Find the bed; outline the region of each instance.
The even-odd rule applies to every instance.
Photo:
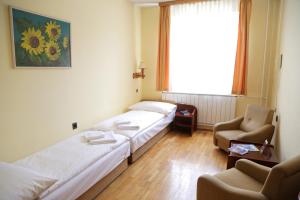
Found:
[[[91,145],[91,141],[85,141],[88,132],[84,131],[58,143],[14,163],[6,163],[0,162],[0,187],[1,199],[17,199],[15,200],[28,199],[55,200],[60,199],[68,200],[79,199],[84,200],[93,199],[106,187],[128,167],[128,163],[135,161],[164,135],[168,132],[170,123],[174,120],[176,105],[157,102],[141,102],[129,107],[130,111],[101,122],[96,125],[97,128],[102,127],[102,129],[110,130],[109,133],[95,132],[114,139],[115,143]],[[139,125],[137,130],[119,130],[114,129],[114,122],[117,120],[128,120]],[[88,133],[96,133],[92,131]]]
[[[96,145],[90,145],[82,141],[83,132],[34,154],[21,160],[15,162],[14,164],[25,168],[29,168],[43,175],[57,179],[58,181],[39,195],[38,199],[48,200],[65,199],[63,200],[84,199],[93,199],[98,194],[129,166],[127,159],[130,154],[130,144],[127,137],[120,135],[114,135],[117,141],[116,143]]]
[[[162,102],[144,101],[129,107],[130,111],[113,117],[109,119],[100,122],[93,126],[93,130],[100,130],[104,131],[113,130],[115,134],[122,135],[128,137],[130,141],[130,149],[131,153],[129,159],[129,163],[134,162],[164,136],[170,129],[170,125],[173,121],[175,116],[176,109],[176,105],[168,103]],[[130,121],[135,124],[139,125],[139,130],[118,130],[113,122],[125,120]]]

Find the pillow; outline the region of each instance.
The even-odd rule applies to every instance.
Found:
[[[3,163],[5,162],[0,162],[0,188],[1,200],[30,200],[35,199],[44,191],[56,182],[57,180],[50,178],[45,177],[29,169],[24,168],[13,164]]]
[[[155,112],[164,114],[166,115],[170,113],[175,110],[177,106],[173,104],[164,102],[148,101],[141,101],[143,102],[139,102],[129,107],[130,110],[139,110]]]

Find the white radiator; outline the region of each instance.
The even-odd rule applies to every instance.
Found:
[[[236,105],[236,97],[234,96],[209,95],[195,94],[172,93],[167,92],[162,92],[162,100],[166,100],[173,101],[177,103],[187,104],[192,105],[196,107],[198,111],[198,126],[205,125],[212,125],[218,122],[226,121],[234,119],[235,115]]]

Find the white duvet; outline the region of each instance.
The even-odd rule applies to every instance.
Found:
[[[14,164],[27,168],[29,168],[45,176],[53,178],[58,180],[53,186],[49,188],[48,192],[52,191],[72,178],[101,158],[112,151],[119,146],[129,139],[125,137],[120,135],[114,135],[117,141],[116,143],[108,144],[94,145],[90,145],[82,141],[82,136],[86,133],[82,132],[72,137],[54,145],[49,147],[26,158],[18,161]]]
[[[160,113],[154,112],[145,111],[137,110],[133,110],[131,111],[130,111],[103,121],[97,124],[93,127],[94,130],[98,130],[107,131],[112,130],[117,134],[123,135],[127,137],[132,138],[136,136],[136,135],[152,125],[158,121],[165,117],[165,115]],[[119,122],[117,121],[130,121],[131,123],[139,126],[139,130],[118,130],[115,122]]]

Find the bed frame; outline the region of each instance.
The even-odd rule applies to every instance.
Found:
[[[128,159],[126,159],[120,163],[116,168],[103,178],[99,181],[93,186],[79,197],[78,196],[77,200],[90,200],[95,199],[96,195],[97,196],[107,187],[120,175],[128,168]]]
[[[165,135],[171,130],[171,124],[162,130],[148,141],[134,152],[132,153],[128,159],[129,164],[131,164],[137,160],[139,158],[154,145]]]

